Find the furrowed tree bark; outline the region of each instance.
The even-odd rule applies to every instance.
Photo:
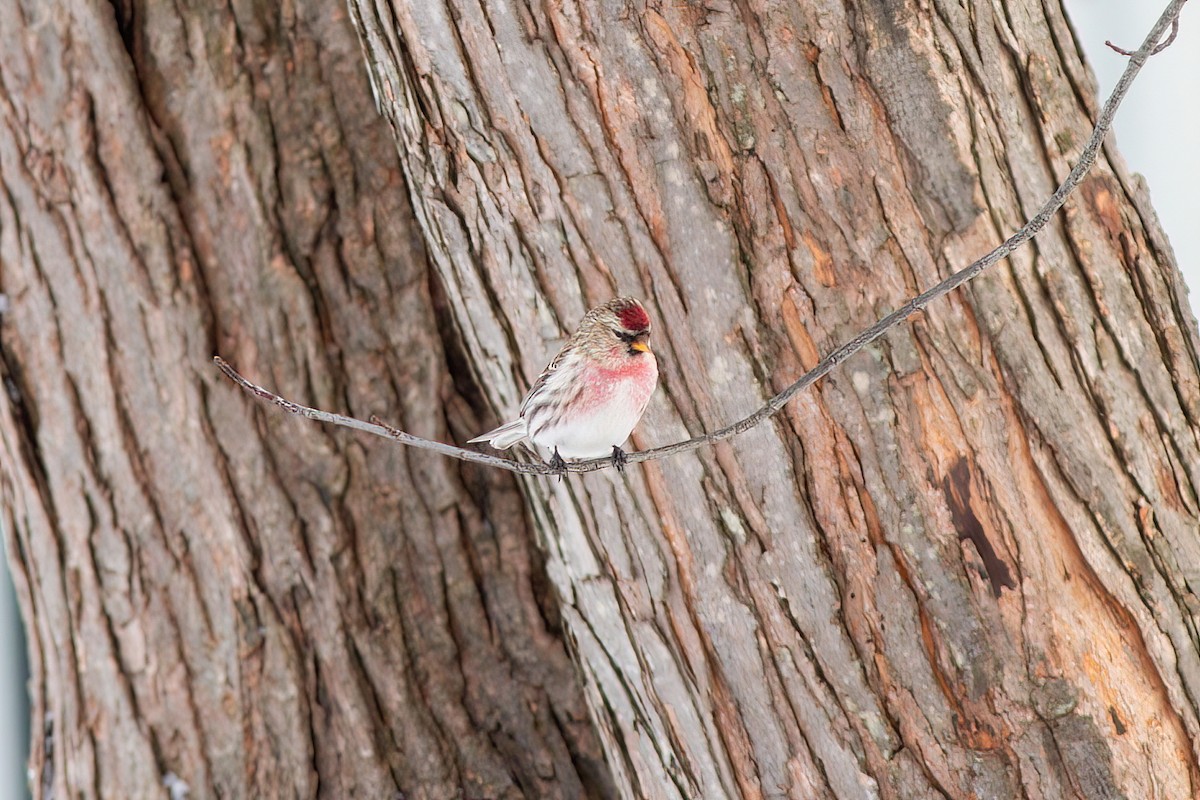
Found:
[[[572,480],[517,479],[536,527],[613,776],[623,797],[1174,798],[1196,797],[1200,642],[1195,628],[1200,430],[1196,331],[1170,251],[1141,186],[1111,148],[1048,231],[1009,261],[862,354],[766,425],[710,450]],[[621,292],[642,296],[654,315],[663,384],[633,442],[640,448],[669,442],[743,417],[858,329],[991,248],[1030,217],[1067,173],[1097,114],[1094,84],[1058,2],[602,3],[350,2],[381,108],[393,124],[418,220],[472,384],[479,385],[496,421],[513,413],[530,381],[588,306]]]
[[[423,253],[393,140],[373,104],[357,38],[344,7],[303,1],[294,5],[4,2],[0,13],[0,285],[10,304],[0,327],[4,386],[0,402],[0,516],[30,639],[33,712],[31,787],[36,798],[607,797],[613,794],[515,484],[497,475],[463,475],[447,460],[329,431],[253,407],[210,366],[215,351],[314,403],[387,416],[435,437],[447,438],[446,409],[463,405],[452,385]]]
[[[846,337],[1016,229],[1066,173],[1096,114],[1093,84],[1057,3],[999,2],[596,5],[434,2],[291,7],[0,3],[0,288],[10,300],[0,328],[0,495],[6,540],[32,642],[35,795],[241,797],[1194,797],[1200,662],[1193,585],[1200,568],[1200,399],[1195,330],[1171,256],[1142,188],[1112,151],[1035,245],[835,372],[769,424],[714,448],[616,473],[521,479],[306,423],[252,403],[210,367],[214,352],[289,398],[460,443],[507,414],[587,307],[622,291],[640,295],[652,311],[663,380],[634,445],[663,444],[747,414]],[[368,74],[392,133],[371,104]]]

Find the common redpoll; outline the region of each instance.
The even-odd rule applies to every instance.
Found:
[[[650,319],[638,300],[621,296],[589,311],[574,334],[542,372],[521,405],[518,418],[469,441],[484,442],[503,450],[519,443],[531,443],[553,452],[550,464],[562,470],[565,459],[589,459],[611,454],[617,468],[624,466],[625,456],[621,447],[641,417],[656,386],[658,373],[656,360],[647,343],[650,332]]]

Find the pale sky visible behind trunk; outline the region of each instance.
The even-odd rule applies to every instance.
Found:
[[[1129,167],[1146,177],[1155,208],[1172,243],[1185,280],[1192,289],[1190,297],[1193,309],[1200,315],[1200,99],[1200,1],[1184,8],[1179,42],[1149,62],[1122,107],[1114,124],[1118,145]],[[20,629],[6,563],[0,562],[0,797],[28,798],[25,788],[28,730],[25,676],[20,668]],[[1100,97],[1106,97],[1125,66],[1125,59],[1103,46],[1106,38],[1127,49],[1135,48],[1162,10],[1163,4],[1146,0],[1064,0],[1099,82]]]
[[[1129,168],[1145,177],[1155,209],[1172,244],[1179,266],[1191,291],[1190,298],[1194,313],[1200,314],[1200,118],[1200,2],[1184,6],[1178,42],[1148,62],[1122,105],[1114,124],[1116,142]],[[1126,59],[1104,46],[1105,39],[1127,49],[1136,49],[1166,4],[1151,0],[1064,0],[1067,11],[1098,80],[1100,98],[1106,98],[1126,65]]]

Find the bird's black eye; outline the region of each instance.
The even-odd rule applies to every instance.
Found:
[[[620,340],[626,343],[632,343],[636,339],[636,335],[622,330],[615,330],[614,328],[613,332]]]

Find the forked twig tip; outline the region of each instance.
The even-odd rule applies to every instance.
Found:
[[[1177,16],[1172,20],[1171,29],[1167,37],[1153,48],[1146,56],[1153,56],[1159,54],[1174,42],[1179,32],[1179,18]],[[1120,55],[1127,57],[1131,57],[1137,54],[1138,51],[1133,51],[1117,46],[1110,40],[1105,40],[1105,45]]]

